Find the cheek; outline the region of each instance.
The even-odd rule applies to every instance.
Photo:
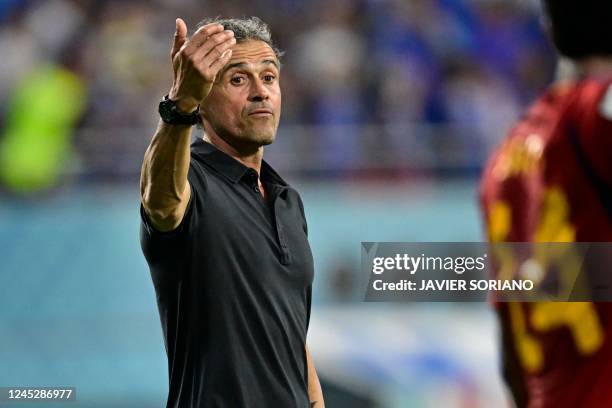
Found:
[[[273,103],[276,110],[280,112],[281,107],[281,103],[282,97],[280,88],[276,87],[270,94],[272,102]]]
[[[239,89],[229,89],[224,92],[223,99],[221,103],[224,112],[226,117],[233,121],[240,121],[244,110],[246,97],[242,95]]]
[[[242,110],[242,106],[236,101],[225,97],[217,100],[215,105],[210,110],[214,114],[218,121],[227,125],[231,125],[240,121]]]
[[[234,89],[230,89],[216,84],[206,98],[205,102],[208,106],[207,111],[216,118],[226,121],[240,115],[241,109],[240,94]]]

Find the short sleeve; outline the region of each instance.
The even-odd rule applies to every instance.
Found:
[[[181,263],[185,258],[184,254],[188,247],[189,242],[198,224],[198,216],[201,205],[202,188],[205,188],[203,175],[199,175],[192,165],[188,175],[188,179],[191,190],[190,199],[181,223],[174,230],[166,232],[159,231],[152,225],[148,216],[141,202],[140,205],[140,237],[141,247],[146,260],[154,276],[158,275],[163,271],[181,269]]]

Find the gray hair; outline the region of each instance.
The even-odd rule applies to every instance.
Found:
[[[212,18],[206,18],[198,23],[197,28],[198,28],[211,23],[217,23],[223,25],[224,29],[233,31],[237,43],[241,43],[250,40],[257,40],[262,41],[270,46],[279,60],[284,53],[279,49],[277,47],[272,40],[271,32],[267,24],[257,17],[253,16],[252,17],[236,18],[222,18],[218,17]]]

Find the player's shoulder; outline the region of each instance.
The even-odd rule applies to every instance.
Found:
[[[571,106],[572,111],[579,115],[587,113],[596,114],[600,117],[608,120],[612,120],[612,76],[605,78],[585,78],[578,82],[575,88],[574,93],[573,102]]]
[[[546,123],[553,124],[563,119],[568,123],[575,123],[581,125],[612,121],[612,76],[610,77],[586,77],[579,80],[559,81],[549,86],[530,106],[523,117],[522,123],[535,126],[542,125],[546,128]]]
[[[576,88],[576,92],[580,93],[584,97],[590,99],[598,99],[608,91],[612,82],[612,76],[607,76],[603,77],[586,77],[578,82]]]

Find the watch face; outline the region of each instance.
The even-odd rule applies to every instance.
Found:
[[[197,123],[198,119],[198,115],[197,111],[193,113],[188,115],[184,115],[179,112],[178,111],[174,102],[166,98],[160,102],[159,107],[159,113],[162,119],[165,123],[172,124],[178,124],[193,125]]]
[[[159,113],[163,121],[168,123],[172,121],[173,117],[174,117],[172,109],[173,105],[172,101],[168,100],[164,100],[160,102],[159,109]]]

